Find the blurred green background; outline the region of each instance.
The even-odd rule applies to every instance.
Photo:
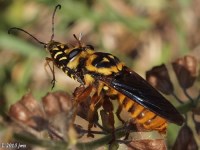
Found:
[[[198,0],[156,0],[152,1],[144,0],[109,0],[65,0],[61,1],[49,0],[0,0],[0,58],[0,100],[1,114],[4,115],[9,106],[17,101],[26,93],[31,92],[38,98],[44,95],[51,90],[51,83],[52,75],[47,66],[47,73],[44,68],[45,58],[48,54],[39,43],[35,42],[31,37],[19,31],[13,32],[13,35],[8,35],[7,31],[11,27],[19,27],[24,29],[43,42],[49,42],[51,35],[51,22],[53,10],[57,4],[62,4],[62,9],[57,11],[55,18],[55,40],[65,43],[75,43],[73,34],[79,35],[81,32],[83,35],[82,42],[93,45],[97,51],[109,52],[117,56],[135,71],[144,77],[146,71],[150,69],[155,65],[163,63],[169,64],[173,60],[186,54],[193,55],[200,59],[200,1]],[[73,92],[74,87],[78,85],[76,82],[70,79],[61,71],[56,69],[56,87],[52,90],[64,90],[69,92]],[[175,136],[170,138],[175,139]]]

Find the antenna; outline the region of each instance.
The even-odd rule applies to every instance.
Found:
[[[53,13],[52,20],[52,33],[50,41],[51,40],[52,41],[54,37],[55,33],[54,35],[54,22],[55,14],[57,10],[57,9],[61,9],[61,5],[59,3],[55,8]]]
[[[35,37],[33,35],[26,31],[20,28],[14,27],[12,29],[11,27],[8,31],[8,34],[11,34],[11,31],[14,30],[19,30],[27,34],[37,41],[37,42],[41,44],[46,45],[46,43],[42,42]]]
[[[74,37],[77,41],[80,48],[82,47],[81,42],[80,41],[82,37],[82,33],[81,32],[79,38],[77,38],[77,37],[74,33],[73,35]]]
[[[45,45],[46,47],[47,44],[39,40],[34,36],[25,30],[20,28],[14,27],[13,27],[8,30],[8,34],[11,34],[12,30],[19,30],[27,34],[39,43]],[[59,3],[55,8],[53,13],[52,20],[52,33],[50,41],[51,40],[52,41],[54,37],[54,22],[55,14],[57,9],[61,9],[61,5]]]

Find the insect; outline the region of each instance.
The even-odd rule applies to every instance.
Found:
[[[178,125],[183,125],[184,119],[171,103],[167,100],[143,78],[123,64],[118,58],[111,54],[102,52],[95,52],[92,45],[83,45],[78,37],[74,36],[78,43],[78,46],[71,46],[67,44],[63,44],[57,41],[54,41],[54,18],[56,10],[62,6],[57,5],[53,13],[52,22],[52,35],[50,41],[47,43],[42,42],[26,31],[22,29],[14,27],[9,29],[9,33],[14,30],[19,30],[26,33],[38,42],[43,45],[45,49],[49,52],[51,57],[46,59],[47,63],[52,71],[53,77],[52,84],[55,85],[55,80],[54,65],[60,69],[70,77],[76,80],[80,83],[80,87],[78,87],[79,92],[76,94],[74,99],[77,104],[80,103],[90,96],[91,97],[87,120],[89,121],[88,130],[90,131],[94,124],[94,115],[101,106],[107,113],[113,130],[114,132],[114,118],[112,100],[118,100],[119,105],[116,114],[121,121],[123,121],[120,115],[123,108],[130,113],[131,117],[135,119],[135,123],[142,125],[146,130],[157,130],[158,132],[165,133],[169,121]],[[48,64],[53,61],[53,68]],[[92,136],[90,132],[88,136]]]

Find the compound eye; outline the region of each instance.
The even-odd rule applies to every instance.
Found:
[[[51,50],[58,50],[59,46],[58,48],[58,45],[54,44],[55,45],[52,45],[48,48]]]
[[[94,50],[94,47],[91,45],[86,45],[86,48],[93,50]]]

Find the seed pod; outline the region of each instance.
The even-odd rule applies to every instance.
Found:
[[[172,149],[173,150],[182,150],[184,149],[187,150],[185,149],[190,150],[197,150],[198,148],[196,141],[195,141],[193,133],[191,129],[186,125],[184,125],[179,132],[178,136],[174,145]]]
[[[172,63],[173,68],[179,83],[182,88],[185,89],[189,88],[193,85],[195,80],[197,76],[197,60],[192,56],[185,56],[185,57],[177,59],[176,61]]]
[[[58,114],[58,113],[65,112],[69,112],[67,111],[71,110],[72,106],[72,102],[70,97],[69,94],[63,92],[57,91],[58,92],[49,93],[45,96],[42,98],[42,102],[44,110],[47,115],[47,116],[52,117]]]
[[[192,116],[194,123],[196,131],[196,132],[200,137],[200,107],[197,107],[191,111],[193,112]]]
[[[23,96],[21,100],[11,106],[9,112],[10,117],[11,117],[16,120],[29,126],[39,131],[44,129],[46,126],[45,116],[42,110],[42,109],[39,104],[33,97],[31,94],[26,94],[28,95]]]
[[[162,65],[154,67],[150,70],[146,72],[146,78],[149,83],[153,86],[159,90],[163,93],[168,95],[172,93],[173,93],[174,87],[173,89],[173,84],[172,84],[169,76],[168,71],[165,65],[163,63]]]

